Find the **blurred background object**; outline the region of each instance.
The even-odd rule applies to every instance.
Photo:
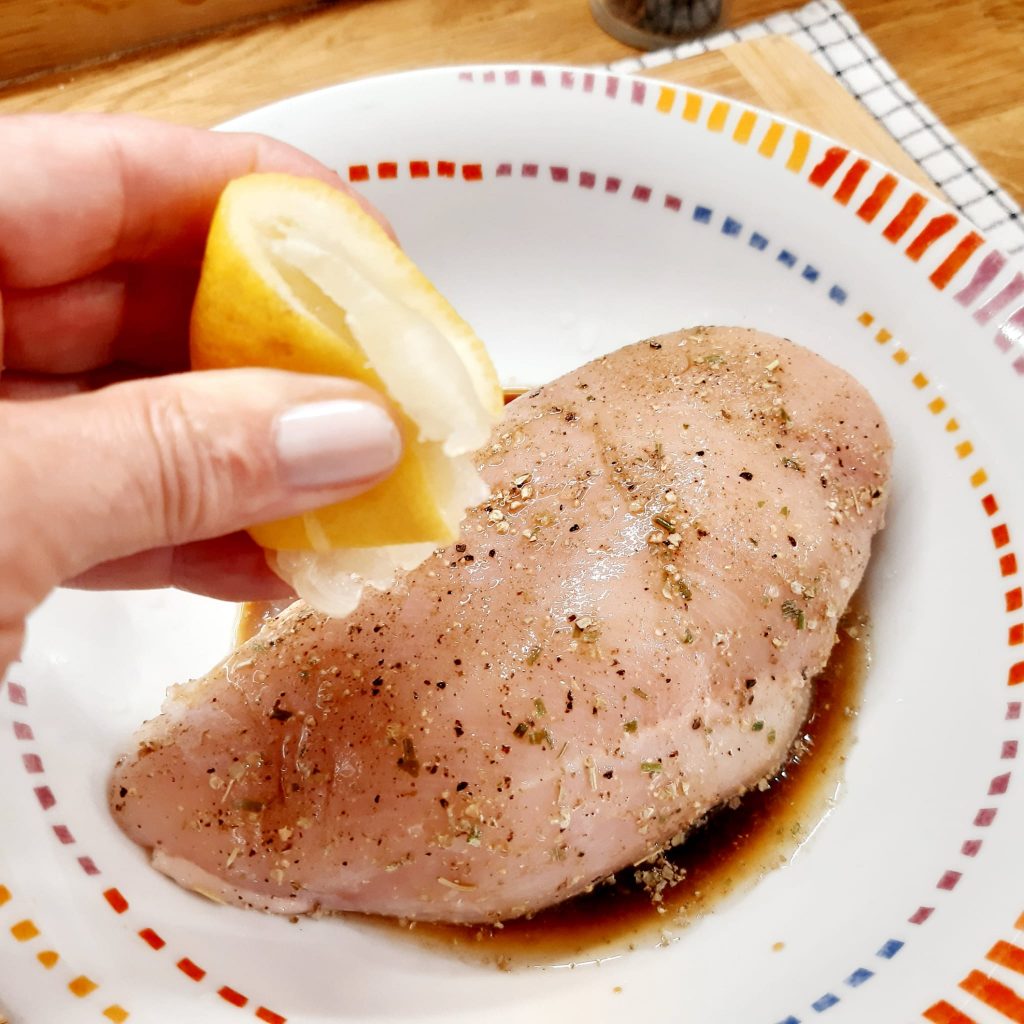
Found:
[[[653,50],[727,27],[729,0],[590,0],[590,7],[596,21],[605,31],[626,44],[642,49]]]

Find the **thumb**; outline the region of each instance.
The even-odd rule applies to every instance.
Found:
[[[4,405],[0,421],[8,449],[0,455],[0,490],[6,493],[1,516],[8,520],[0,534],[0,564],[18,564],[30,549],[48,588],[97,564],[145,550],[219,536],[252,524],[294,514],[364,491],[392,471],[402,451],[399,432],[377,393],[353,381],[268,370],[243,369],[182,374],[119,384],[92,393],[46,401]]]

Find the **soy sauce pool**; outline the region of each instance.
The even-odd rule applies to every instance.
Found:
[[[769,872],[785,864],[830,811],[842,780],[845,758],[854,738],[852,728],[870,661],[869,626],[863,599],[857,594],[844,617],[829,662],[816,681],[808,719],[784,766],[764,791],[752,791],[734,806],[717,811],[664,859],[684,876],[655,903],[632,869],[621,872],[614,881],[528,918],[506,922],[501,927],[461,926],[403,922],[382,918],[360,918],[368,927],[401,930],[434,949],[506,969],[527,966],[581,964],[611,957],[630,949],[664,944],[689,923],[707,914],[725,900],[748,890]],[[249,637],[278,609],[263,603],[244,605],[238,631],[239,642]]]

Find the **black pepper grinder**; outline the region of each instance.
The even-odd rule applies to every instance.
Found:
[[[722,28],[726,25],[728,0],[590,0],[591,11],[598,25],[609,34],[630,46],[650,50],[666,47]]]

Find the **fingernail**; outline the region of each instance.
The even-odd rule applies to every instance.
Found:
[[[385,473],[395,465],[401,453],[401,438],[396,426],[384,409],[374,403],[351,400],[333,400],[298,406],[281,415],[276,422],[276,445],[283,477],[291,485],[306,488],[317,488],[354,483]]]

